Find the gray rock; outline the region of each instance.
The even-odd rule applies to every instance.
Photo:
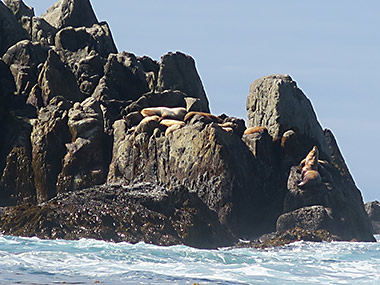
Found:
[[[54,45],[54,40],[57,29],[52,26],[42,18],[38,17],[22,16],[20,20],[19,20],[22,26],[27,32],[30,36],[32,41],[35,42],[39,42],[40,44],[47,45],[51,46]]]
[[[180,52],[175,53],[169,53],[161,57],[160,67],[158,76],[157,89],[158,91],[171,90],[178,90],[184,93],[189,97],[199,98],[202,103],[201,112],[210,112],[209,103],[200,78],[197,72],[194,59]]]
[[[12,46],[8,50],[3,57],[4,62],[9,66],[11,71],[13,75],[16,86],[16,91],[15,95],[24,97],[23,103],[25,104],[25,102],[31,91],[34,85],[37,84],[38,75],[40,71],[40,64],[45,62],[47,58],[49,48],[40,44],[36,42],[32,42],[29,40],[23,40]]]
[[[75,101],[73,102],[81,101],[85,97],[81,93],[79,89],[74,75],[69,68],[66,67],[61,61],[59,57],[53,50],[49,50],[47,59],[43,66],[38,78],[38,86],[41,90],[42,102],[45,107],[53,97],[58,96],[62,96],[68,100]]]
[[[4,3],[0,1],[0,57],[6,52],[8,48],[16,43],[21,40],[28,39],[30,38],[26,31],[22,27],[15,17],[12,12]]]
[[[49,8],[45,14],[40,16],[55,28],[59,29],[70,26],[75,27],[90,27],[98,22],[89,0],[60,0]]]
[[[69,117],[68,124],[71,135],[71,143],[66,143],[67,152],[63,160],[63,166],[57,182],[57,188],[59,193],[70,191],[83,189],[91,186],[103,184],[106,180],[110,158],[110,145],[108,137],[105,135],[103,127],[103,118],[100,103],[90,96],[81,103],[75,103],[69,112]]]
[[[31,135],[32,149],[32,162],[35,186],[37,191],[37,200],[39,203],[44,202],[56,196],[57,192],[56,184],[58,175],[62,169],[62,160],[66,153],[66,149],[65,144],[71,142],[71,137],[68,126],[68,112],[71,106],[64,97],[54,97],[46,107],[40,109],[38,113],[38,118],[33,124],[33,130]]]
[[[25,5],[25,3],[21,0],[4,0],[5,5],[12,10],[13,14],[15,15],[18,20],[20,20],[22,16],[34,17],[34,10],[32,7]]]
[[[7,112],[11,103],[12,98],[15,91],[15,87],[14,80],[12,74],[9,69],[9,67],[5,64],[3,60],[0,59],[0,126],[2,125],[3,119],[7,114]],[[0,147],[1,145],[1,139],[0,141]]]
[[[275,139],[280,139],[286,131],[292,130],[296,133],[302,147],[298,152],[293,155],[298,159],[306,155],[313,145],[317,145],[323,159],[329,159],[327,147],[323,131],[318,121],[310,102],[289,75],[272,75],[256,80],[250,87],[250,91],[247,100],[248,122],[248,127],[259,126],[265,126],[268,130],[270,135]]]
[[[378,201],[372,201],[374,202],[369,202],[365,204],[365,209],[368,215],[372,225],[374,234],[380,234],[380,202]]]
[[[147,75],[142,65],[133,54],[125,52],[117,54],[110,54],[104,69],[104,75],[100,80],[92,96],[95,98],[99,99],[104,97],[108,99],[127,100],[136,100],[143,94],[149,91],[149,88],[147,79]]]

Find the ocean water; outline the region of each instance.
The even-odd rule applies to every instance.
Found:
[[[377,236],[378,243],[363,243],[345,242],[323,243],[298,242],[282,247],[263,250],[253,249],[235,249],[201,250],[183,246],[162,247],[140,243],[134,245],[126,243],[113,243],[84,239],[78,241],[42,240],[35,238],[27,238],[0,236],[0,284],[191,284],[195,283],[204,284],[380,284],[380,236]]]

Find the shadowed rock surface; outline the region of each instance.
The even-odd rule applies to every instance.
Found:
[[[374,202],[369,202],[365,204],[365,209],[368,215],[372,225],[374,234],[380,234],[380,202],[378,201],[372,201]]]
[[[4,234],[72,239],[87,238],[134,242],[142,241],[163,245],[183,244],[205,248],[233,245],[241,238],[250,239],[258,246],[277,245],[300,239],[318,241],[345,240],[374,241],[371,224],[364,208],[362,197],[346,165],[331,131],[322,129],[309,101],[289,75],[272,75],[256,80],[251,86],[247,101],[248,130],[244,120],[223,114],[218,116],[209,113],[209,103],[193,58],[180,52],[170,52],[162,56],[160,61],[128,52],[118,52],[107,23],[98,21],[88,0],[60,0],[41,17],[35,17],[22,1],[6,0],[8,8],[0,1],[0,108],[0,130],[3,138],[0,142],[0,207],[0,231]],[[314,155],[307,163],[303,160],[315,145]]]

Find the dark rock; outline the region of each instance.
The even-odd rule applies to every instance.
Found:
[[[40,16],[55,28],[59,29],[70,26],[75,27],[90,27],[98,22],[89,0],[60,0],[49,8],[45,14]]]
[[[30,135],[32,130],[31,125],[25,121],[13,118],[9,118],[4,122],[2,122],[1,132],[3,137],[0,147],[0,206],[9,205],[14,205],[26,202],[30,202],[34,203],[36,200],[36,192],[33,181],[32,161]]]
[[[103,184],[106,180],[111,153],[110,154],[111,145],[108,138],[104,132],[102,110],[101,112],[100,103],[93,98],[89,97],[81,103],[75,103],[73,107],[69,112],[69,116],[68,125],[70,130],[72,143],[66,143],[67,152],[63,160],[63,166],[58,178],[57,185],[58,193],[87,188],[96,185]]]
[[[123,113],[126,114],[137,111],[140,111],[145,108],[152,107],[170,107],[168,108],[177,107],[186,107],[186,102],[185,100],[186,94],[183,93],[177,90],[173,91],[171,90],[167,90],[162,92],[153,92],[145,93],[135,101],[129,105],[124,109]]]
[[[5,5],[12,10],[13,14],[15,15],[18,20],[23,16],[33,17],[34,15],[34,10],[33,8],[26,5],[25,4],[22,0],[4,0]]]
[[[57,192],[56,185],[58,175],[62,169],[62,160],[66,153],[66,149],[65,144],[71,142],[71,137],[68,126],[68,112],[71,106],[64,97],[54,97],[47,106],[38,111],[38,118],[33,125],[33,131],[31,135],[32,149],[32,163],[34,174],[34,180],[37,193],[37,198],[38,202],[43,202],[55,197]]]
[[[53,50],[49,50],[47,59],[43,66],[40,74],[38,80],[38,86],[41,90],[42,102],[45,107],[53,97],[57,96],[61,96],[67,99],[75,102],[82,101],[83,97],[77,85],[76,79],[74,75],[61,61],[59,57]]]
[[[14,81],[13,77],[10,71],[8,66],[0,59],[0,128],[3,123],[4,125],[3,117],[5,117],[6,116],[12,101],[13,94],[15,90]],[[1,145],[1,139],[0,141],[0,147]]]
[[[8,48],[16,43],[21,40],[28,39],[30,38],[26,31],[21,27],[21,25],[11,11],[4,3],[0,1],[0,57],[6,52]]]
[[[282,205],[279,213],[272,211],[273,194],[277,189],[264,188],[257,174],[259,172],[257,163],[253,155],[239,137],[226,132],[220,127],[213,123],[207,125],[202,123],[189,124],[166,137],[159,128],[150,128],[149,133],[136,131],[128,135],[125,120],[115,121],[114,128],[114,136],[113,157],[108,178],[109,183],[119,182],[132,184],[138,182],[147,181],[164,185],[170,188],[176,185],[184,185],[196,193],[207,205],[211,209],[217,213],[220,221],[239,237],[246,236],[256,236],[274,229],[275,221],[282,210]]]
[[[67,65],[76,73],[78,67],[78,62],[85,59],[89,56],[94,54],[94,52],[103,58],[107,58],[110,53],[117,53],[117,49],[113,40],[110,29],[107,23],[103,22],[102,23],[96,24],[89,28],[81,27],[77,28],[69,27],[62,29],[56,34],[55,41],[55,46],[59,55],[60,55],[62,61]],[[97,75],[102,76],[102,72]]]
[[[46,61],[49,48],[38,43],[34,42],[34,43],[29,40],[23,40],[8,49],[8,50],[3,57],[4,62],[9,66],[14,78],[16,86],[16,90],[15,94],[19,100],[18,105],[24,105],[32,89],[37,83],[38,77],[41,67],[40,65]]]
[[[123,186],[100,186],[72,193],[67,193],[39,206],[24,205],[16,207],[5,208],[4,213],[0,218],[0,229],[5,234],[28,236],[36,236],[41,238],[56,239],[54,238],[67,239],[92,238],[118,242],[124,241],[134,243],[142,241],[159,245],[170,245],[183,244],[200,248],[214,248],[222,246],[232,245],[237,240],[219,223],[216,214],[208,209],[195,193],[191,193],[185,187],[180,187],[170,190],[146,183],[127,187]]]
[[[329,160],[328,151],[326,142],[323,131],[317,119],[311,104],[307,98],[289,75],[272,75],[256,80],[250,87],[250,92],[247,99],[248,123],[248,127],[263,126],[267,128],[270,135],[275,139],[280,139],[285,132],[292,129],[297,135],[300,147],[297,152],[293,154],[294,158],[298,161],[303,158],[314,145],[318,146],[322,158]]]
[[[104,96],[108,99],[127,100],[136,100],[143,94],[149,91],[149,88],[145,71],[143,67],[133,54],[125,52],[117,54],[110,54],[104,69],[104,75],[100,80],[99,84],[94,92],[93,97],[99,99]]]
[[[365,204],[365,209],[368,215],[372,225],[374,234],[380,234],[380,202],[378,201],[372,201],[374,202],[369,202]]]
[[[196,69],[194,59],[180,52],[170,53],[162,56],[159,70],[157,88],[158,91],[171,90],[178,90],[184,93],[189,97],[199,98],[202,102],[200,111],[205,112],[210,112],[208,100],[201,81]]]
[[[23,15],[19,21],[24,29],[25,30],[26,30],[30,37],[33,42],[39,42],[40,44],[47,45],[51,46],[54,45],[54,40],[57,29],[52,26],[47,22],[43,19],[39,17],[24,16]]]

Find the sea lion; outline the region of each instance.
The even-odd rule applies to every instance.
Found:
[[[251,127],[246,129],[243,134],[246,135],[257,133],[261,133],[265,131],[266,129],[267,131],[266,127],[262,126],[254,126],[256,127]]]
[[[130,113],[125,116],[123,116],[124,121],[125,120],[128,127],[129,128],[130,128],[137,125],[141,122],[144,117],[143,116],[140,112],[136,111]]]
[[[180,128],[184,126],[180,124],[174,124],[170,126],[166,129],[165,134],[165,136],[169,135],[171,133],[176,130],[180,129]]]
[[[307,170],[304,175],[303,173],[303,178],[301,182],[298,185],[298,187],[305,188],[311,187],[319,184],[320,182],[321,184],[321,177],[318,171],[314,170]]]
[[[229,127],[222,127],[223,130],[229,133],[233,133],[233,128]]]
[[[179,120],[183,121],[185,116],[187,113],[186,109],[182,107],[169,108],[167,107],[150,107],[148,108],[144,108],[141,112],[141,113],[144,117],[156,115],[163,118]]]
[[[282,135],[281,140],[281,147],[284,148],[285,148],[286,145],[288,140],[293,139],[296,133],[292,130],[289,130],[287,131]]]
[[[135,130],[135,133],[140,133],[145,132],[149,134],[151,134],[155,128],[159,127],[160,124],[159,123],[160,117],[156,115],[154,116],[145,117],[137,126]]]
[[[305,159],[301,161],[302,173],[303,175],[306,171],[310,170],[313,170],[318,171],[318,164],[319,164],[318,160],[319,152],[317,147],[315,145],[310,152],[308,154]]]
[[[192,121],[190,120],[197,116],[198,116],[204,119],[205,119],[206,123],[213,123],[211,122],[218,123],[222,123],[223,121],[222,119],[215,115],[209,113],[203,112],[197,112],[193,111],[188,113],[187,113],[184,118],[184,121],[187,122]]]
[[[185,122],[177,120],[171,119],[164,119],[160,121],[160,124],[165,126],[168,127],[169,127],[173,125],[181,125],[181,127],[185,125]]]
[[[220,123],[217,125],[223,128],[226,127],[232,128],[236,128],[237,126],[237,124],[233,122],[225,122],[224,123]]]

